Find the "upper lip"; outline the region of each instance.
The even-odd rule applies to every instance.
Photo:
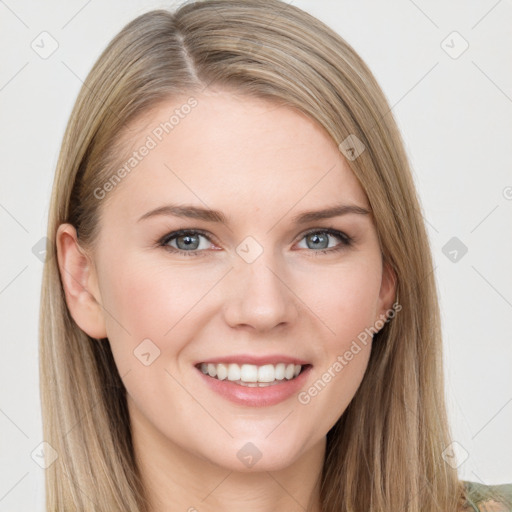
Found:
[[[238,354],[239,355],[223,356],[198,361],[196,364],[204,363],[209,364],[232,363],[240,365],[245,364],[252,364],[258,366],[262,366],[266,364],[274,364],[282,363],[300,365],[304,365],[311,364],[306,361],[298,358],[281,354],[267,355],[260,355]]]

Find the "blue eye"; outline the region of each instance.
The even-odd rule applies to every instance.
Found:
[[[339,251],[352,245],[353,240],[347,235],[339,231],[330,228],[320,230],[316,229],[308,232],[303,237],[306,241],[307,248],[311,248],[316,246],[316,250],[312,252],[326,254]],[[341,243],[333,247],[329,247],[329,237],[336,237]],[[324,246],[326,242],[327,246]]]
[[[179,230],[168,234],[158,241],[158,245],[163,247],[170,252],[190,256],[200,256],[211,244],[210,238],[203,232],[199,230]],[[303,235],[301,240],[306,239],[307,248],[317,255],[317,253],[325,254],[337,252],[352,245],[353,239],[347,235],[339,231],[329,228],[311,230]],[[329,237],[337,238],[341,242],[333,247],[329,247]],[[201,238],[207,239],[208,243],[201,243]],[[175,246],[169,245],[175,242]]]
[[[207,236],[203,232],[196,230],[180,230],[175,232],[170,233],[163,238],[160,243],[163,246],[171,252],[174,252],[188,256],[198,256],[201,243],[200,242],[200,236],[209,240]],[[169,243],[176,241],[177,247],[170,246]],[[201,250],[207,248],[209,247],[202,247]]]

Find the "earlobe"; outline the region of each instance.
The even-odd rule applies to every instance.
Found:
[[[59,270],[65,293],[66,302],[71,315],[79,327],[87,334],[93,338],[101,339],[107,337],[100,293],[98,288],[96,272],[90,258],[79,244],[77,240],[76,228],[68,223],[60,225],[57,231],[56,238],[57,251]]]

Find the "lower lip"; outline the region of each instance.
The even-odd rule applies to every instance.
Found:
[[[227,380],[220,380],[205,374],[199,369],[196,368],[202,377],[204,381],[211,389],[227,399],[237,404],[253,407],[263,407],[277,404],[289,398],[300,390],[307,378],[312,367],[311,365],[305,368],[298,376],[293,379],[289,380],[284,379],[277,384],[263,387],[249,387],[237,384]]]

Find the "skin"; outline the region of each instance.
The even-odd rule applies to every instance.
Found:
[[[349,214],[296,226],[291,220],[296,214],[341,203],[370,208],[365,194],[337,146],[319,125],[295,110],[257,99],[238,96],[232,91],[211,89],[195,96],[199,104],[171,131],[103,201],[100,233],[96,250],[87,252],[78,246],[74,226],[62,223],[57,234],[58,259],[69,309],[75,321],[91,338],[107,338],[126,389],[136,455],[155,512],[177,510],[320,511],[318,482],[325,454],[325,437],[352,399],[364,376],[371,348],[371,341],[307,404],[300,403],[295,395],[276,405],[264,407],[237,406],[209,389],[194,365],[197,361],[231,354],[286,354],[307,360],[314,366],[303,389],[307,390],[346,351],[361,332],[370,327],[392,307],[396,280],[389,267],[383,265],[377,234],[371,215]],[[161,205],[181,202],[223,211],[230,224],[158,215],[138,222],[143,214]],[[157,241],[170,232],[183,228],[204,230],[210,238],[199,237],[198,256],[180,255],[158,246]],[[140,147],[153,127],[169,118],[169,113],[187,100],[173,98],[134,123],[133,148]],[[333,228],[355,239],[352,245],[323,255],[305,233],[314,228],[321,237],[322,229]],[[263,253],[250,264],[237,254],[236,248],[249,235],[261,245]],[[148,337],[161,353],[148,367],[134,357],[134,350]],[[263,454],[253,467],[245,467],[236,454],[249,441]],[[343,241],[330,235],[321,248],[338,248]],[[168,244],[183,249],[176,239]]]

